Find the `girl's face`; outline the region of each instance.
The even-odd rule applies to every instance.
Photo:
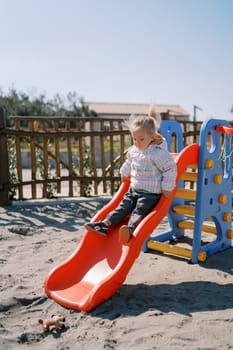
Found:
[[[134,144],[139,150],[144,151],[151,143],[154,140],[153,135],[152,133],[147,133],[149,132],[143,129],[139,129],[131,132],[131,134],[133,141]]]

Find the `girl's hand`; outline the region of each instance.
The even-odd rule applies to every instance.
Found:
[[[165,190],[162,192],[166,198],[169,198],[171,196],[172,192],[173,191],[167,191]]]
[[[129,181],[130,180],[130,176],[121,176],[121,180],[122,182]]]

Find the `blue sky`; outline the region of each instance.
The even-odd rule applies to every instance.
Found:
[[[44,93],[50,99],[57,93],[63,96],[74,91],[86,101],[99,102],[178,104],[182,106],[193,116],[193,105],[201,107],[204,111],[197,111],[197,118],[201,120],[211,117],[233,120],[233,113],[229,113],[233,103],[233,0],[39,0],[0,0],[1,15],[0,28],[0,90],[6,92],[12,87],[33,97]]]

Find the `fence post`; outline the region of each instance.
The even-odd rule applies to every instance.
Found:
[[[9,195],[9,168],[8,155],[7,140],[7,136],[3,131],[6,127],[4,111],[4,109],[0,107],[0,165],[0,206],[5,206],[10,204]]]

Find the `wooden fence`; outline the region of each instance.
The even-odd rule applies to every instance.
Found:
[[[14,116],[7,119],[8,127],[4,118],[3,112],[0,108],[0,156],[2,167],[0,174],[0,205],[8,205],[11,199],[31,199],[84,196],[95,195],[113,195],[120,183],[119,169],[125,158],[125,152],[131,144],[131,137],[123,119],[102,118],[60,117],[28,117]],[[201,122],[181,122],[183,130],[184,146],[198,141]]]
[[[106,119],[70,117],[21,117],[15,116],[9,118],[10,127],[6,127],[4,121],[0,133],[0,140],[4,140],[4,145],[1,149],[7,159],[1,172],[6,175],[1,181],[5,196],[0,199],[0,204],[6,201],[8,191],[16,199],[28,199],[83,196],[94,195],[113,194],[120,185],[119,166],[124,162],[125,151],[131,144],[131,138],[123,120],[104,118]]]

